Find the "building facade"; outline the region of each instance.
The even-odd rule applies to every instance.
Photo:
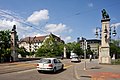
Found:
[[[98,57],[99,53],[99,48],[101,44],[101,40],[95,39],[88,39],[90,40],[86,40],[87,44],[87,47],[88,45],[93,53],[93,55]],[[82,49],[84,49],[84,40],[81,40],[79,41]]]
[[[19,47],[24,47],[25,48],[27,52],[36,52],[37,49],[41,47],[41,45],[43,45],[46,39],[47,39],[51,36],[53,36],[54,37],[56,41],[60,42],[60,41],[64,42],[64,41],[60,39],[60,38],[55,35],[51,33],[50,34],[45,36],[41,36],[35,37],[37,36],[33,37],[26,37],[20,40],[19,43]]]

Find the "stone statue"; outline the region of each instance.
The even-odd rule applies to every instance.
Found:
[[[13,25],[13,27],[12,31],[15,31],[16,29],[16,25]]]
[[[102,18],[105,19],[109,18],[109,16],[105,9],[103,9],[102,12]]]

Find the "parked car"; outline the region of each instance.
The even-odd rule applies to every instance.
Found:
[[[56,72],[58,70],[62,70],[64,66],[63,64],[59,59],[55,58],[43,58],[41,59],[40,60],[38,64],[37,63],[37,68],[38,72],[45,71],[49,71]]]
[[[71,62],[81,62],[81,60],[78,56],[74,56],[71,58]]]

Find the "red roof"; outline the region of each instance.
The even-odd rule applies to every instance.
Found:
[[[47,36],[40,36],[36,37],[37,36],[33,37],[27,37],[20,40],[20,44],[22,42],[32,43],[30,42],[43,42],[44,40]]]

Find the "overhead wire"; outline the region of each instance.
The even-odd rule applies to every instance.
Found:
[[[44,33],[47,33],[47,31],[44,31],[44,30],[37,28],[38,26],[34,25],[34,24],[31,24],[25,21],[25,20],[21,21],[20,18],[16,17],[15,15],[8,13],[0,9],[0,12],[4,13],[4,14],[11,16],[12,18],[15,19],[15,21],[16,21],[24,25],[31,27],[39,31],[45,32]],[[72,15],[70,15],[63,18],[64,20],[65,18],[69,18],[74,16],[78,16],[78,15],[90,13],[88,13],[100,9],[102,7],[95,8],[91,10],[86,10],[87,11],[77,12]],[[118,2],[108,5],[106,7],[112,7],[112,6],[116,6],[116,4],[120,4],[120,2]],[[8,18],[8,17],[4,16],[0,13],[1,15],[0,16],[5,17],[5,18]],[[48,22],[46,22],[46,25]],[[61,18],[62,19],[62,18]]]
[[[0,12],[2,12],[2,13],[0,13],[1,15],[0,16],[4,17],[4,18],[11,19],[11,18],[9,18],[3,15],[5,14],[13,18],[13,19],[11,20],[16,21],[24,25],[31,27],[39,31],[42,31],[42,32],[47,33],[47,31],[45,31],[38,28],[37,28],[38,26],[35,25],[34,24],[30,24],[26,22],[25,20],[23,21],[20,20],[20,18],[16,17],[15,15],[6,12],[2,10],[0,10]],[[4,14],[1,14],[4,13]]]

